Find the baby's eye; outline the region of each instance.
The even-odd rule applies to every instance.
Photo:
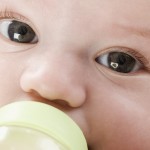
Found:
[[[126,53],[122,52],[109,52],[97,57],[95,60],[96,62],[109,68],[115,71],[122,73],[127,73],[134,72],[140,69],[142,65],[139,61],[132,56]]]
[[[20,43],[37,43],[38,41],[38,39],[35,33],[31,27],[27,24],[19,21],[13,20],[1,20],[0,23],[0,33],[5,37],[11,40],[12,41]]]

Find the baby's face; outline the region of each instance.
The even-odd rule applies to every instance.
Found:
[[[149,141],[150,137],[150,50],[150,0],[65,0],[61,1],[57,0],[0,0],[1,19],[0,24],[0,105],[2,106],[10,102],[26,100],[40,101],[56,107],[68,114],[82,129],[89,146],[89,150],[150,150],[150,145]]]

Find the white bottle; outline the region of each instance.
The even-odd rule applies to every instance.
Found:
[[[7,105],[0,108],[0,150],[87,150],[87,144],[83,134],[81,130],[73,120],[64,113],[61,111],[51,106],[38,102],[26,101],[22,101],[20,102],[15,102]]]

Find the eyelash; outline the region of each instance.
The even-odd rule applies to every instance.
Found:
[[[23,16],[17,13],[10,11],[6,9],[4,11],[0,11],[0,19],[13,19],[21,21],[23,21],[27,22],[28,20]]]
[[[124,47],[118,46],[116,47],[111,47],[107,49],[107,51],[104,50],[103,55],[104,53],[115,52],[122,52],[127,54],[131,56],[137,60],[142,64],[144,70],[147,70],[149,73],[150,71],[149,61],[142,55],[137,51],[133,50],[135,49]],[[102,53],[99,53],[96,57],[100,56]]]

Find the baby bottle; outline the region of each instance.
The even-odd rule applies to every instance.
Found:
[[[53,107],[43,103],[30,101],[22,101],[18,102],[15,102],[4,106],[0,108],[0,150],[87,150],[87,144],[84,136],[81,130],[78,126],[71,118],[61,111],[56,108]]]

